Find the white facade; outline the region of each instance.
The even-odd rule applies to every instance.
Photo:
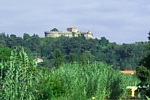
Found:
[[[46,31],[45,33],[45,37],[53,37],[54,38],[64,36],[71,38],[72,37],[76,37],[83,36],[88,39],[91,38],[93,38],[93,35],[90,31],[86,32],[80,32],[76,29],[78,28],[72,27],[68,28],[67,27],[67,31]]]

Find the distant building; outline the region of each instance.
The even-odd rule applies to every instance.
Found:
[[[134,70],[125,70],[121,71],[121,73],[126,74],[132,75],[136,73],[136,71]]]
[[[36,63],[42,63],[43,61],[43,59],[39,58],[37,58],[35,59]]]
[[[137,96],[137,91],[138,87],[136,86],[127,86],[126,89],[127,89],[128,97],[133,98],[136,98]],[[131,98],[131,100],[132,100],[132,99]],[[134,100],[135,100],[136,99],[134,99]]]
[[[74,37],[78,37],[83,36],[88,39],[93,38],[93,35],[90,31],[86,32],[79,32],[77,28],[75,27],[71,27],[67,28],[67,31],[56,31],[50,30],[52,31],[46,31],[45,33],[45,37],[53,37],[54,38],[64,36],[71,38]]]
[[[78,32],[78,29],[75,27],[70,27],[66,29],[68,30],[66,31],[73,32]]]

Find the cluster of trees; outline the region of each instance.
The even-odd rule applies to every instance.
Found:
[[[10,36],[5,34],[6,33],[1,33],[0,36],[0,48],[8,49],[7,52],[17,46],[23,46],[28,55],[29,56],[34,59],[38,57],[42,58],[44,60],[43,65],[44,66],[51,67],[55,66],[57,67],[61,64],[65,62],[65,63],[74,62],[78,62],[82,64],[89,64],[96,61],[99,62],[99,61],[104,62],[110,65],[115,69],[125,70],[130,69],[134,69],[138,66],[139,62],[143,57],[147,55],[149,51],[146,48],[148,44],[147,42],[140,42],[129,44],[118,44],[109,42],[105,37],[101,37],[101,39],[86,39],[83,37],[76,37],[70,38],[66,37],[52,38],[50,37],[42,38],[35,34],[31,36],[29,34],[25,33],[24,33],[23,37],[17,37],[16,35],[12,34]],[[2,58],[2,60],[4,56],[1,56],[0,59]]]
[[[141,97],[145,98],[145,95],[149,97],[150,97],[150,53],[140,61],[139,65],[140,66],[136,68],[136,72],[138,77],[141,81],[140,84],[138,84],[140,92],[141,92]],[[150,51],[150,31],[149,34],[149,38],[148,36],[149,42],[148,48]]]

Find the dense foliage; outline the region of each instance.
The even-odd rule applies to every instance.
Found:
[[[147,55],[147,56],[143,58],[140,62],[140,66],[136,68],[137,75],[138,77],[141,81],[141,82],[142,83],[138,84],[140,92],[141,92],[141,95],[144,99],[145,95],[149,97],[150,97],[150,54]],[[148,39],[150,40],[150,33],[149,31],[149,35]],[[148,49],[150,50],[150,45],[149,43]],[[149,42],[150,44],[150,41]]]
[[[34,59],[38,57],[42,58],[44,61],[43,66],[51,67],[59,65],[59,63],[63,63],[63,62],[67,63],[71,62],[76,61],[83,64],[89,64],[95,61],[102,62],[106,63],[110,65],[115,69],[119,69],[123,70],[130,69],[134,69],[138,66],[139,62],[143,57],[147,55],[149,51],[146,48],[148,44],[147,42],[139,42],[131,44],[120,44],[112,43],[104,37],[100,39],[86,39],[83,37],[76,37],[70,38],[66,37],[54,38],[41,38],[37,35],[35,34],[32,36],[26,33],[24,33],[23,37],[17,37],[16,35],[12,34],[10,36],[5,34],[6,33],[1,33],[0,36],[0,48],[7,48],[5,47],[12,49],[17,46],[23,46],[25,50],[30,57]],[[64,56],[56,59],[56,55],[55,55],[57,51],[59,51],[60,55]],[[2,59],[6,56],[0,56],[0,59]],[[58,62],[57,59],[62,59],[61,62]]]
[[[84,66],[77,63],[69,64],[65,64],[63,65],[58,69],[53,68],[55,69],[50,70],[51,76],[55,77],[55,78],[60,80],[65,88],[66,86],[67,91],[64,97],[64,99],[75,100],[89,100],[93,97],[94,97],[99,100],[110,99],[117,100],[121,98],[123,99],[127,98],[126,90],[126,86],[133,86],[139,83],[139,81],[135,76],[125,75],[122,74],[118,71],[113,70],[111,67],[106,64],[102,63],[95,62],[91,64]]]
[[[10,59],[6,61],[0,63],[0,100],[31,100],[35,99],[35,89],[34,89],[37,82],[38,82],[37,78],[39,73],[38,72],[36,68],[36,66],[35,62],[30,60],[27,55],[22,49],[21,53],[20,50],[17,49],[11,52],[11,54]]]
[[[12,33],[10,36],[4,33],[0,33],[0,99],[5,100],[65,100],[90,100],[93,98],[100,100],[109,99],[119,100],[120,99],[127,99],[126,86],[138,86],[138,96],[142,99],[150,98],[150,46],[149,42],[138,42],[130,44],[118,44],[109,42],[105,37],[101,37],[101,39],[86,39],[83,37],[79,37],[67,38],[69,37],[49,38],[51,37],[42,38],[35,34],[32,36],[26,33],[24,33],[23,37],[18,37]],[[122,75],[119,70],[131,70],[129,69],[136,69],[136,74],[137,78],[134,76],[126,75]],[[41,58],[45,61],[42,63],[37,63],[36,58]],[[50,31],[59,31],[55,28]],[[150,31],[149,33],[149,41],[150,39]],[[120,69],[118,70],[113,70],[115,69]],[[20,48],[23,47],[24,49]]]
[[[118,100],[121,99],[125,99],[127,98],[126,91],[126,86],[135,85],[139,83],[139,81],[135,76],[125,75],[121,74],[119,70],[114,70],[108,65],[101,62],[93,62],[89,64],[85,65],[74,62],[69,64],[61,64],[59,68],[53,67],[52,69],[44,68],[39,68],[37,67],[37,63],[33,60],[30,59],[24,51],[25,50],[19,50],[17,49],[11,53],[10,60],[3,62],[0,63],[0,71],[4,73],[0,73],[0,99],[5,100],[90,100],[93,98],[95,98],[99,100],[110,99]],[[7,70],[2,70],[5,69]]]

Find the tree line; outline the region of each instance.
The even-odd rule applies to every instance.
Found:
[[[4,60],[8,58],[6,57],[9,56],[11,49],[13,49],[18,46],[22,46],[25,50],[30,58],[34,59],[37,58],[42,58],[44,61],[41,66],[45,66],[50,68],[56,66],[57,68],[60,64],[65,63],[70,63],[77,62],[84,65],[89,64],[93,62],[103,62],[108,64],[112,66],[112,68],[122,70],[127,70],[134,69],[139,65],[139,61],[149,53],[150,52],[146,49],[148,45],[148,42],[139,42],[128,44],[124,43],[122,44],[118,44],[114,42],[109,42],[109,40],[104,37],[101,37],[101,39],[96,39],[98,38],[92,39],[86,39],[83,37],[75,37],[71,38],[65,37],[54,38],[48,37],[43,38],[38,36],[37,34],[32,35],[32,36],[27,33],[23,33],[23,37],[19,37],[14,34],[8,35],[4,33],[0,33],[0,54],[1,52],[0,60]]]

